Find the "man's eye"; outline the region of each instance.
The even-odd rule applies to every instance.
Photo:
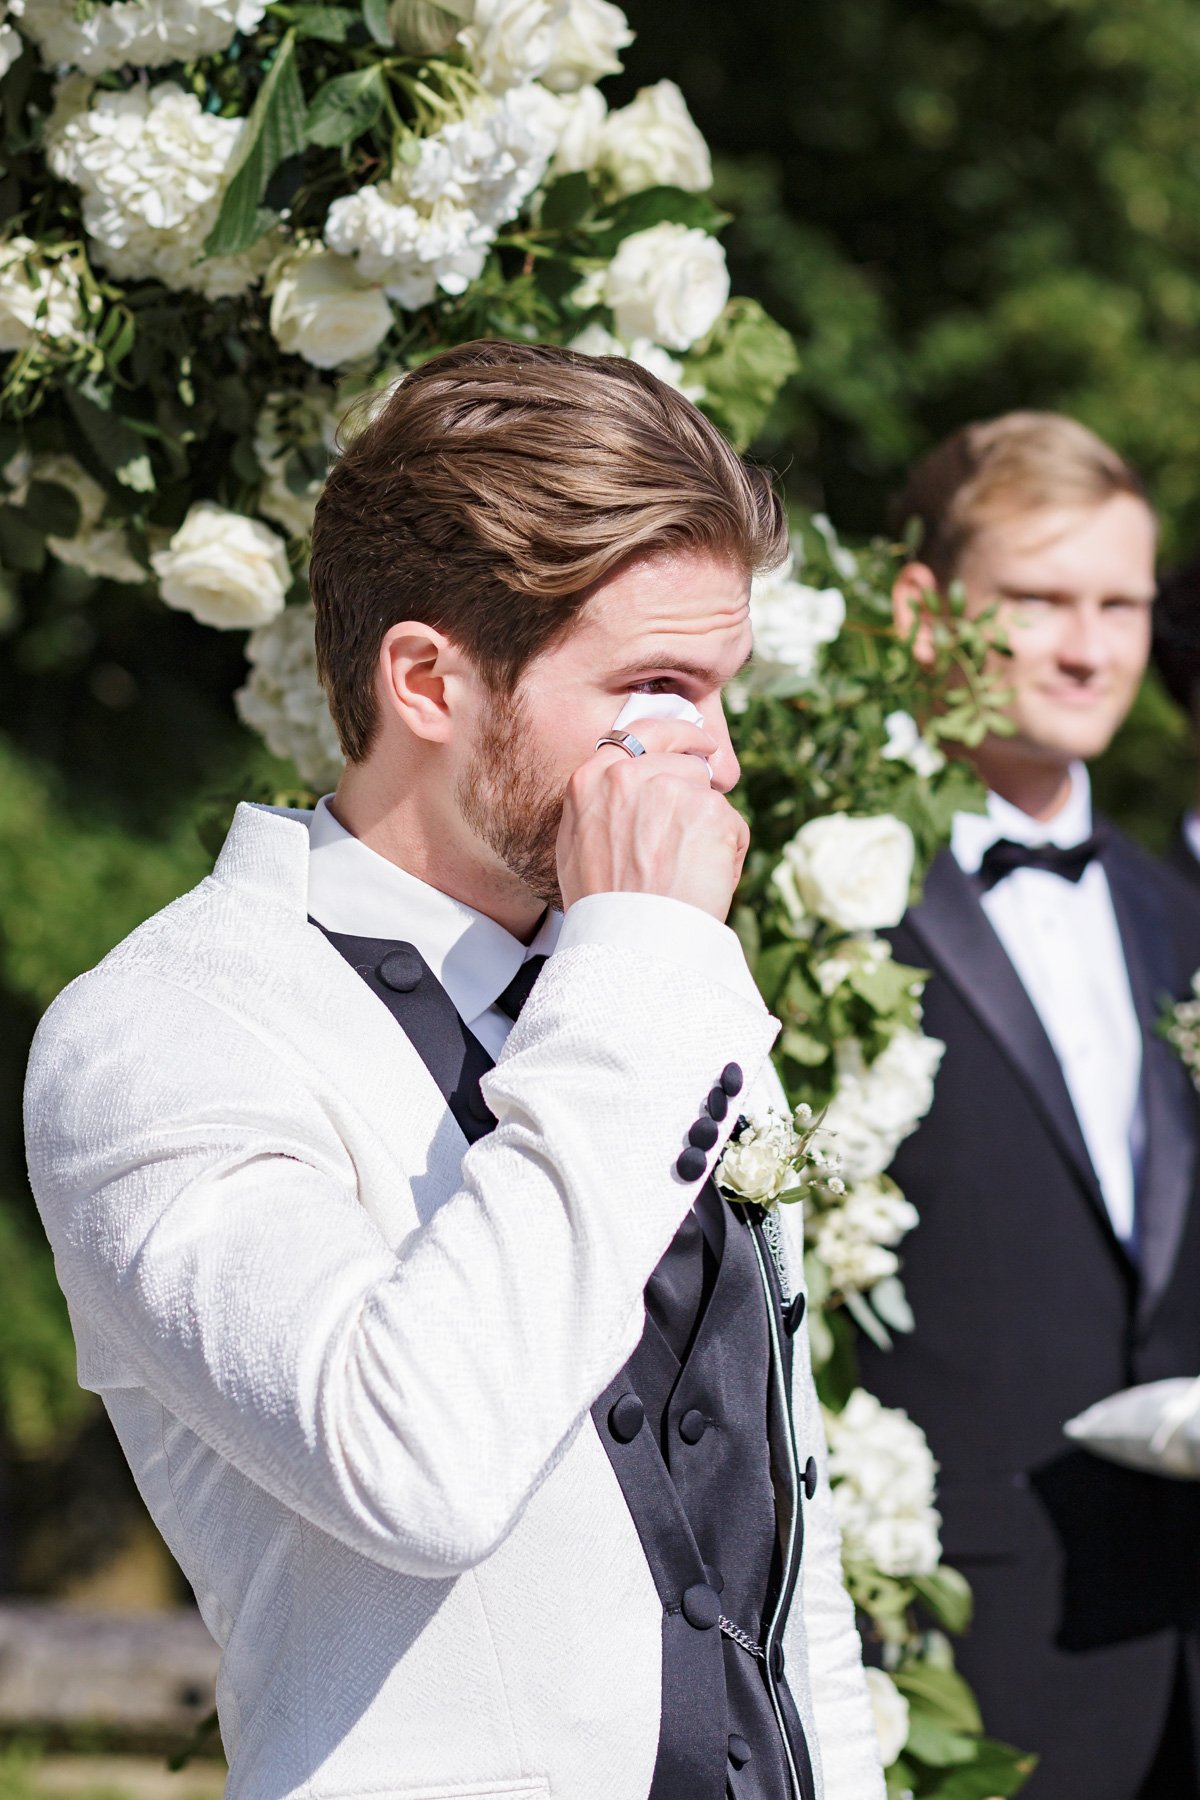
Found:
[[[631,687],[630,692],[655,693],[677,692],[677,685],[670,678],[658,677],[635,683]]]

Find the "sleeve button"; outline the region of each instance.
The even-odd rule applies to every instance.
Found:
[[[686,1182],[694,1182],[700,1180],[706,1172],[707,1164],[704,1152],[694,1146],[689,1145],[678,1157],[675,1164],[676,1173]]]
[[[712,1088],[707,1098],[706,1104],[708,1112],[712,1119],[723,1122],[729,1110],[729,1101],[724,1089],[718,1085]]]
[[[715,1121],[710,1117],[701,1117],[696,1120],[690,1128],[688,1134],[688,1143],[705,1153],[715,1146],[719,1136],[719,1129]]]
[[[723,1069],[720,1078],[720,1085],[727,1096],[731,1098],[736,1096],[742,1091],[744,1084],[743,1072],[739,1064],[732,1062]]]

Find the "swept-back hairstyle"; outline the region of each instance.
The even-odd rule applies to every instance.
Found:
[[[725,555],[751,573],[780,562],[787,553],[786,516],[766,474],[743,460],[696,407],[645,369],[621,358],[591,357],[548,346],[487,341],[460,346],[433,357],[404,378],[373,417],[348,420],[343,449],[317,505],[310,566],[319,666],[344,752],[354,762],[368,754],[377,724],[376,673],[381,642],[392,624],[413,618],[444,632],[469,654],[496,691],[511,691],[528,661],[566,632],[594,586],[633,554],[685,549]]]

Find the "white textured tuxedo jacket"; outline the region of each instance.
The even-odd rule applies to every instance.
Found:
[[[55,1002],[36,1039],[26,1100],[31,1172],[76,1330],[81,1383],[102,1395],[149,1507],[223,1651],[218,1697],[233,1800],[370,1795],[409,1800],[645,1800],[659,1739],[661,1603],[588,1407],[632,1354],[643,1329],[643,1288],[695,1196],[673,1165],[702,1099],[727,1062],[762,1071],[776,1027],[762,1007],[681,965],[586,941],[555,953],[484,1088],[499,1128],[469,1150],[420,1058],[376,997],[306,918],[307,817],[242,806],[213,876],[141,928]],[[850,1606],[842,1585],[811,1374],[801,1351],[794,1393],[800,1445],[821,1460],[821,1483],[805,1514],[804,1577],[785,1642],[789,1675],[828,1800],[877,1800],[883,1790]],[[795,1288],[800,1284],[799,1221],[786,1218]]]

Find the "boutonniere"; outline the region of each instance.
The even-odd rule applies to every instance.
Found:
[[[832,1196],[845,1193],[845,1184],[840,1173],[840,1159],[816,1140],[821,1136],[821,1118],[804,1102],[790,1116],[771,1109],[757,1121],[740,1118],[715,1168],[717,1188],[733,1201],[765,1207],[799,1201],[815,1186]]]
[[[1165,1003],[1159,1026],[1161,1034],[1176,1051],[1188,1072],[1195,1087],[1200,1091],[1200,970],[1192,978],[1192,999]]]

